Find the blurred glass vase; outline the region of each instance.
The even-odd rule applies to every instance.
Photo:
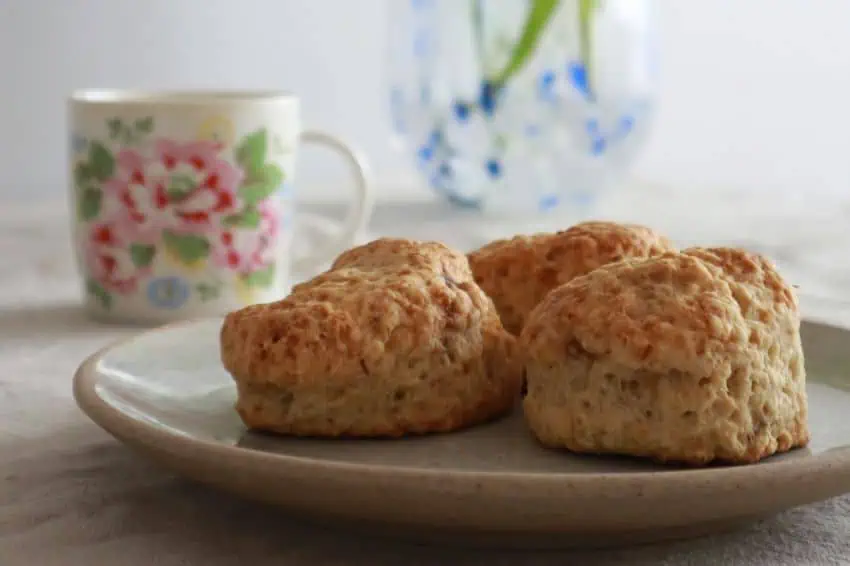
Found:
[[[394,125],[430,186],[455,204],[491,212],[517,214],[561,208],[586,209],[602,191],[621,178],[643,144],[652,114],[656,77],[656,35],[651,0],[393,0],[389,3],[391,111]]]

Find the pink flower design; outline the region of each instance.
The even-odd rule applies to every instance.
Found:
[[[235,213],[238,205],[236,191],[243,178],[243,172],[219,157],[220,144],[212,141],[198,141],[182,144],[167,140],[160,140],[155,145],[155,154],[158,162],[163,164],[171,178],[181,174],[193,180],[194,191],[176,201],[175,212],[185,227],[205,231],[223,216]]]
[[[85,261],[91,277],[107,290],[125,294],[134,292],[138,284],[139,279],[149,274],[149,268],[145,267],[139,268],[134,265],[129,248],[129,243],[123,238],[115,223],[97,223],[90,227],[85,244]]]
[[[217,143],[209,141],[182,143],[160,139],[154,145],[152,155],[146,156],[133,149],[125,149],[119,152],[116,159],[116,174],[104,184],[104,189],[114,196],[119,206],[116,224],[121,227],[125,237],[135,242],[153,243],[165,229],[203,234],[208,232],[220,222],[221,217],[235,213],[238,209],[237,189],[244,173],[217,155],[221,148]]]
[[[112,177],[102,184],[104,198],[99,222],[90,226],[87,236],[85,260],[92,278],[106,291],[124,294],[134,292],[143,280],[152,274],[152,266],[163,250],[171,258],[187,264],[206,260],[239,276],[256,275],[246,282],[251,285],[264,285],[269,280],[277,258],[275,252],[280,226],[275,198],[261,198],[275,188],[269,184],[283,178],[283,173],[273,165],[265,165],[263,171],[269,186],[258,185],[247,190],[248,200],[242,201],[239,190],[246,173],[237,165],[222,157],[223,146],[215,141],[182,142],[168,139],[159,139],[142,148],[125,146],[115,154],[115,167]],[[264,156],[252,155],[251,160]]]
[[[271,254],[279,229],[279,221],[273,208],[268,202],[263,202],[258,205],[258,211],[261,217],[259,227],[247,229],[235,227],[222,229],[213,243],[212,258],[216,265],[230,269],[246,275],[267,267],[275,261]]]
[[[123,149],[116,155],[116,171],[112,178],[104,183],[104,190],[115,198],[118,205],[115,222],[123,237],[137,242],[152,243],[158,238],[162,230],[176,226],[176,220],[170,208],[166,184],[161,175],[155,175],[151,161],[134,149]]]

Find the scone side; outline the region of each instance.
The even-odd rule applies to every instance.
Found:
[[[492,381],[488,375],[484,357],[464,362],[465,368],[447,368],[438,373],[424,368],[418,379],[401,382],[390,382],[382,375],[365,373],[358,379],[349,380],[332,390],[315,383],[303,383],[287,389],[277,385],[262,386],[237,381],[239,394],[236,408],[243,421],[249,428],[296,436],[341,437],[397,437],[455,431],[505,415],[513,406],[514,390],[509,396],[506,382]],[[465,380],[464,387],[457,387],[460,379]]]
[[[388,366],[381,363],[386,359],[380,352],[339,363],[329,370],[331,379],[302,379],[295,375],[277,375],[275,379],[264,381],[234,374],[238,392],[237,410],[247,426],[256,429],[301,436],[399,437],[408,434],[419,434],[457,430],[499,417],[509,412],[518,398],[519,376],[513,365],[514,338],[504,331],[494,317],[464,331],[466,341],[477,343],[481,347],[466,347],[459,337],[445,339]]]
[[[221,332],[222,361],[238,385],[237,410],[248,427],[293,435],[324,436],[395,436],[455,430],[500,416],[510,411],[519,395],[519,372],[510,370],[515,339],[503,329],[491,301],[474,282],[464,255],[447,249],[446,257],[428,258],[429,253],[443,253],[440,246],[416,248],[413,244],[382,241],[366,251],[369,261],[379,263],[362,272],[348,262],[298,286],[294,293],[279,303],[246,308],[226,316]],[[420,262],[416,267],[379,258],[381,246],[397,249]],[[357,282],[369,280],[365,287]]]
[[[792,412],[785,418],[753,434],[752,420],[759,419],[758,412],[722,393],[714,396],[688,394],[688,390],[665,385],[664,381],[694,379],[694,376],[638,376],[626,368],[594,367],[588,370],[585,366],[593,363],[576,358],[571,372],[557,371],[534,365],[527,367],[528,391],[523,403],[523,412],[532,434],[544,445],[555,448],[564,448],[577,453],[623,455],[648,458],[654,461],[698,466],[713,463],[747,464],[756,462],[765,457],[805,445],[808,440],[805,418],[798,412]],[[781,401],[775,393],[770,399],[771,406],[781,405]],[[606,410],[606,405],[623,407],[616,411]]]
[[[586,286],[580,278],[552,292],[531,316],[521,336],[521,346],[527,357],[525,367],[528,385],[523,407],[529,427],[542,443],[581,452],[625,454],[699,465],[714,461],[746,463],[808,443],[809,435],[806,420],[805,374],[799,337],[799,318],[795,305],[778,302],[771,332],[751,332],[746,320],[739,314],[735,329],[715,334],[712,339],[695,341],[674,334],[656,335],[670,348],[685,347],[692,363],[707,355],[711,363],[676,364],[669,379],[640,367],[650,357],[656,358],[653,369],[660,370],[659,347],[643,349],[654,341],[642,341],[640,327],[614,326],[626,342],[619,347],[605,339],[605,326],[580,307],[595,300],[591,288],[597,288],[605,281]],[[729,288],[724,275],[710,266],[694,266],[694,259],[670,258],[701,270],[684,272],[685,284],[691,277],[711,275],[710,283],[729,296],[720,305],[731,308],[746,290]],[[759,367],[758,356],[748,356],[749,340],[763,341],[765,350],[771,352],[770,363]],[[590,277],[599,280],[610,274],[642,263],[638,259],[623,266],[609,265]],[[710,397],[693,385],[702,383],[719,393]],[[620,412],[599,405],[605,399]],[[781,344],[766,343],[772,336],[779,337]],[[742,390],[729,396],[729,385]],[[704,302],[704,307],[719,308],[717,303]],[[714,311],[717,325],[725,317]],[[616,306],[627,311],[635,307],[625,304]],[[590,315],[591,327],[585,327]]]

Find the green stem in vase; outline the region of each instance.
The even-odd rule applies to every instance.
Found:
[[[552,18],[560,0],[530,0],[530,8],[519,38],[512,48],[508,62],[501,71],[485,81],[484,86],[487,91],[487,98],[492,99],[511,77],[521,70],[533,53],[547,25]],[[486,75],[484,56],[483,12],[482,5],[483,0],[471,0],[471,18],[479,63],[482,71]],[[481,105],[474,102],[468,101],[459,103],[469,110],[476,110]]]
[[[491,81],[497,89],[503,87],[511,77],[517,73],[525,64],[534,52],[547,26],[551,20],[559,4],[559,0],[531,0],[528,14],[519,38],[512,51],[508,62],[505,66]]]
[[[578,0],[579,40],[579,45],[580,57],[585,69],[588,96],[593,99],[592,72],[592,23],[593,15],[598,6],[598,0]]]
[[[483,25],[483,17],[482,0],[471,0],[471,15],[476,52],[481,72],[485,72],[484,34]]]

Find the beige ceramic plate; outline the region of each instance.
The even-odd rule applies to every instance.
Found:
[[[149,332],[99,352],[83,364],[75,378],[75,396],[80,406],[94,421],[121,440],[187,476],[238,493],[383,534],[392,533],[478,543],[521,544],[609,544],[688,536],[732,526],[788,508],[850,491],[850,332],[807,322],[802,328],[809,375],[810,417],[813,439],[810,447],[748,467],[719,467],[695,470],[670,469],[632,460],[578,456],[539,448],[525,430],[520,412],[499,422],[458,433],[393,441],[326,441],[277,438],[247,432],[232,409],[235,390],[218,360],[219,319],[189,323]]]

